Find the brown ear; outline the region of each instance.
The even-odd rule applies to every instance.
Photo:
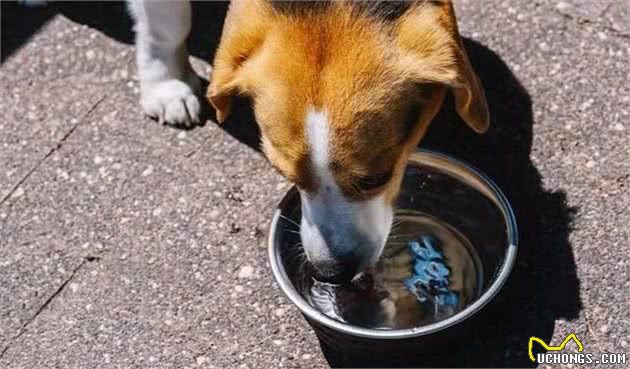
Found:
[[[424,2],[416,8],[411,10],[401,18],[397,26],[397,38],[404,55],[401,59],[408,74],[417,81],[437,83],[449,86],[455,98],[456,109],[461,118],[474,130],[479,133],[484,133],[489,127],[489,114],[484,91],[480,81],[474,71],[464,48],[457,26],[454,11],[450,1]]]
[[[263,42],[267,27],[266,22],[269,18],[267,5],[263,2],[256,0],[232,0],[225,21],[223,31],[213,64],[212,79],[207,94],[207,98],[216,111],[217,120],[220,124],[229,116],[231,107],[231,98],[236,94],[244,92],[244,82],[241,72],[248,60]]]

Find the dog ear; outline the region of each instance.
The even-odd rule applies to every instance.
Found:
[[[462,119],[474,130],[479,133],[484,133],[489,125],[489,114],[484,91],[480,81],[474,71],[464,48],[457,26],[454,11],[450,1],[431,1],[410,10],[400,19],[396,29],[398,42],[403,55],[400,59],[403,69],[412,80],[422,83],[436,83],[448,86],[451,90],[455,98],[456,110]]]
[[[223,31],[213,64],[212,79],[207,94],[207,98],[216,111],[217,122],[221,123],[226,120],[230,113],[232,96],[241,93],[247,93],[245,86],[245,78],[242,71],[250,58],[263,43],[267,27],[265,21],[269,18],[266,14],[268,9],[262,1],[242,0],[233,0],[230,4],[224,25]]]

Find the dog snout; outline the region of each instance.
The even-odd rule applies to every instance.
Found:
[[[343,284],[351,281],[357,274],[360,270],[361,260],[357,258],[345,260],[333,260],[335,259],[313,261],[312,265],[314,269],[314,275],[317,280],[333,284]]]
[[[357,203],[350,203],[340,194],[329,198],[320,194],[311,197],[308,193],[301,194],[302,204],[302,217],[300,225],[300,236],[304,250],[309,262],[315,271],[315,278],[332,283],[341,283],[349,281],[365,268],[376,263],[382,252],[391,223],[392,213],[391,209],[379,198]]]
[[[316,279],[325,282],[340,284],[349,281],[368,264],[371,256],[370,252],[371,248],[369,243],[366,239],[356,232],[351,232],[347,229],[342,228],[335,230],[331,227],[326,225],[322,225],[317,228],[317,237],[302,240],[309,256],[310,261],[315,271]]]

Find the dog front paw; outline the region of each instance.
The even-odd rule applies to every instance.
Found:
[[[147,115],[158,120],[161,124],[166,124],[181,125],[189,127],[200,122],[201,105],[197,93],[199,89],[199,81],[197,75],[189,77],[188,83],[182,81],[177,79],[171,79],[155,82],[146,82],[141,85],[141,104],[144,111]]]

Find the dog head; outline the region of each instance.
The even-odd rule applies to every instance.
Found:
[[[351,279],[356,273],[377,261],[386,242],[392,223],[394,202],[398,193],[406,160],[421,139],[449,89],[454,93],[457,112],[476,132],[484,132],[488,125],[488,113],[483,90],[469,62],[458,33],[451,3],[440,1],[412,3],[396,17],[381,17],[350,2],[278,7],[263,1],[234,1],[229,11],[215,62],[208,98],[216,110],[220,122],[229,116],[231,95],[239,94],[251,97],[257,121],[261,128],[263,149],[270,162],[300,189],[302,204],[301,237],[308,259],[323,278],[335,281]]]

